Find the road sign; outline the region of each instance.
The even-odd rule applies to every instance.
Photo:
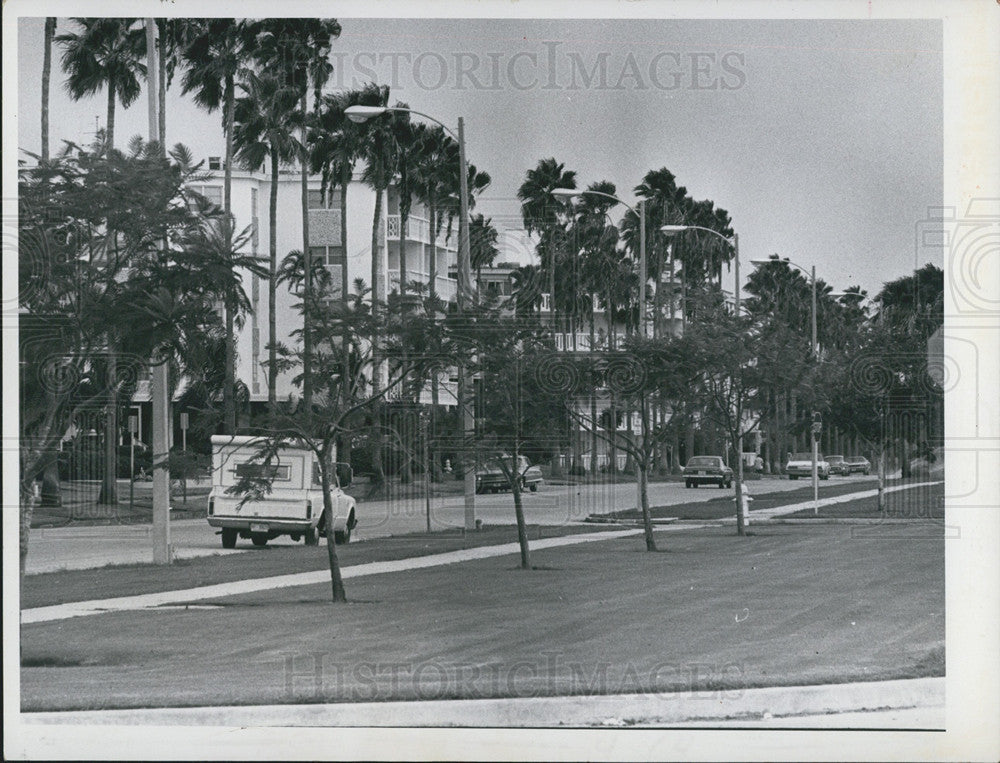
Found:
[[[180,412],[180,428],[183,430],[187,430],[189,427],[189,416],[187,412]]]

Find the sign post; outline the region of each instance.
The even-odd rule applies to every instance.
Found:
[[[820,412],[813,412],[812,437],[812,473],[813,493],[814,515],[818,515],[818,441],[822,431],[822,421]]]

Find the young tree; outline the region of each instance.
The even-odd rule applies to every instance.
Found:
[[[185,186],[199,177],[185,148],[176,146],[168,160],[159,157],[159,147],[134,140],[128,153],[106,153],[102,144],[88,150],[72,144],[49,162],[21,169],[19,180],[19,305],[25,334],[21,342],[21,476],[22,564],[27,551],[27,528],[31,526],[31,485],[52,460],[59,444],[82,411],[114,405],[120,391],[130,388],[154,351],[188,368],[207,361],[201,353],[219,327],[211,303],[232,286],[233,276],[183,250],[184,242],[203,222]],[[165,239],[171,256],[164,260],[158,249]],[[115,443],[118,431],[109,428],[105,436]]]
[[[346,598],[332,526],[334,487],[339,484],[335,458],[337,441],[356,433],[360,415],[381,404],[387,395],[407,379],[425,359],[413,357],[412,362],[390,362],[386,384],[376,388],[371,382],[377,360],[369,338],[375,332],[382,336],[391,356],[397,360],[403,357],[397,344],[406,325],[389,305],[377,305],[375,311],[365,299],[366,288],[355,292],[347,311],[341,302],[326,302],[313,296],[310,307],[315,335],[313,372],[314,398],[312,407],[283,405],[274,408],[263,426],[254,431],[261,443],[252,461],[265,467],[260,474],[269,474],[267,467],[279,458],[282,448],[291,445],[307,448],[316,456],[323,496],[328,559],[330,568],[333,603],[345,602]],[[260,475],[244,477],[231,491],[251,500],[270,491],[270,478]],[[283,370],[301,367],[302,350],[279,347],[279,367]],[[294,382],[300,385],[304,382],[299,376]]]

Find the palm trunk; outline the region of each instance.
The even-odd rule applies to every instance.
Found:
[[[277,215],[277,198],[279,171],[279,157],[276,149],[271,150],[271,183],[269,203],[269,274],[268,293],[269,297],[268,316],[269,339],[268,356],[268,405],[273,414],[277,409],[276,386],[277,379],[276,332],[277,252],[276,227]]]
[[[231,195],[232,177],[231,169],[233,152],[234,94],[234,81],[231,75],[226,77],[225,88],[225,154],[223,198],[224,206],[224,237],[227,253],[232,249]],[[224,434],[236,434],[235,375],[236,340],[234,327],[235,319],[233,308],[227,304],[226,311],[226,346],[225,375],[223,387],[224,417]]]
[[[158,98],[159,102],[158,117],[158,134],[161,147],[165,152],[166,146],[166,48],[167,47],[165,21],[161,19],[158,25],[158,69],[159,73],[158,86]]]
[[[56,17],[46,17],[44,32],[44,51],[41,93],[41,157],[44,163],[49,160],[49,96],[51,72],[51,57],[52,45],[56,24]]]
[[[116,105],[116,90],[114,77],[110,77],[107,83],[108,91],[108,98],[106,124],[107,147],[109,151],[114,148],[115,109]]]
[[[379,311],[378,305],[384,294],[384,267],[379,245],[379,231],[382,221],[383,188],[376,184],[376,191],[371,240],[371,284],[372,290],[371,297],[372,315],[376,316]],[[378,405],[373,410],[376,428],[375,446],[373,456],[373,467],[377,483],[381,485],[385,480],[382,458],[382,441],[380,427]],[[378,330],[374,328],[372,336],[372,375],[371,384],[373,397],[377,397],[381,387],[381,373]]]
[[[596,392],[591,392],[590,397],[591,431],[591,472],[597,474],[597,456],[599,436],[598,435],[598,418],[597,401]],[[593,360],[594,355],[595,337],[595,315],[591,309],[589,320],[589,335],[591,359]]]
[[[302,148],[300,153],[301,169],[301,188],[304,274],[303,287],[303,402],[307,415],[312,409],[313,386],[312,373],[312,340],[309,316],[312,297],[312,259],[309,236],[308,183],[308,151],[306,145],[306,128],[304,122],[301,131]],[[307,96],[304,91],[301,100],[301,108],[304,116],[307,108]]]
[[[513,496],[521,563],[521,569],[531,569],[530,560],[530,552],[522,501],[522,496],[520,480],[521,476],[517,468],[519,451],[515,446],[511,474],[513,478],[510,484]]]
[[[346,314],[349,305],[349,292],[348,285],[349,281],[347,249],[347,193],[351,178],[351,167],[345,162],[341,168],[340,178],[341,192],[340,202],[341,258],[341,299]],[[348,327],[345,322],[344,333],[342,342],[343,350],[343,388],[345,409],[350,405],[350,340]],[[341,439],[339,454],[339,459],[350,464],[352,447],[351,438],[348,434]]]

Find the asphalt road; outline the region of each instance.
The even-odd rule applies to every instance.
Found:
[[[83,569],[115,564],[147,563],[151,561],[152,531],[150,525],[114,525],[108,526],[37,528],[31,531],[27,568],[28,575],[63,569]],[[636,507],[636,487],[634,483],[586,485],[543,485],[537,493],[526,492],[523,497],[526,520],[532,524],[559,526],[583,521],[588,515],[628,509]],[[427,531],[428,507],[424,499],[361,502],[358,506],[358,525],[353,537],[360,540]],[[248,540],[240,540],[235,550],[222,550],[219,536],[203,519],[174,521],[171,526],[171,542],[177,559],[208,555],[241,553],[253,547]],[[649,484],[649,501],[654,507],[705,501],[718,497],[722,491],[713,487],[686,489],[681,482],[664,482]],[[464,497],[460,495],[433,497],[429,509],[432,532],[464,527]],[[489,525],[504,525],[515,523],[511,493],[476,495],[476,518]],[[765,479],[747,482],[750,493],[783,492],[803,488],[808,482]],[[875,477],[853,476],[819,483],[821,497],[827,487],[855,482],[859,490],[874,486]],[[268,545],[294,545],[288,537],[271,540]]]

